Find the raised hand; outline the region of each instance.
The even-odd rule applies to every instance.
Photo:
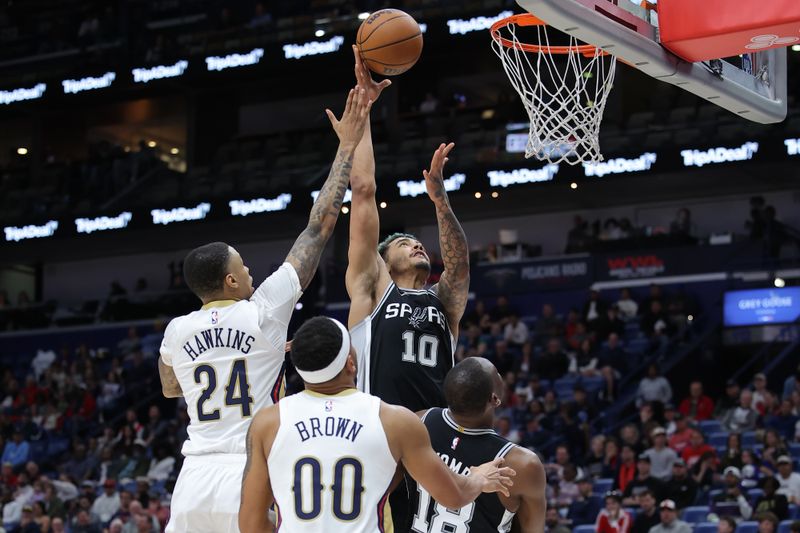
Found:
[[[429,170],[423,170],[423,175],[425,180],[427,193],[431,199],[435,202],[442,200],[446,195],[444,184],[443,170],[445,165],[448,161],[448,155],[454,147],[454,143],[450,143],[446,145],[443,142],[434,153]]]
[[[370,71],[363,63],[357,45],[352,45],[355,61],[355,65],[354,69],[358,87],[364,89],[367,93],[368,98],[373,102],[377,100],[383,90],[391,85],[391,80],[385,79],[380,82],[375,82],[372,78]]]
[[[332,125],[341,143],[356,146],[361,139],[365,129],[368,119],[370,110],[373,102],[367,97],[366,92],[363,88],[356,87],[349,92],[342,117],[339,121],[330,109],[325,110]]]
[[[511,478],[517,474],[514,469],[507,467],[503,467],[504,461],[502,457],[476,467],[471,467],[469,476],[478,478],[481,482],[482,492],[487,493],[499,492],[508,497],[510,494],[508,488],[514,484]]]

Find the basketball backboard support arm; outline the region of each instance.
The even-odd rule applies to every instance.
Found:
[[[632,3],[627,7],[621,7],[609,0],[516,0],[519,5],[554,28],[574,36],[581,41],[591,44],[615,56],[620,60],[661,81],[675,85],[751,121],[768,124],[783,121],[787,113],[787,64],[785,48],[767,50],[756,53],[756,75],[751,74],[726,61],[715,62],[714,69],[705,63],[690,63],[671,53],[659,44],[657,28],[644,19],[646,11]],[[641,10],[640,17],[633,13]],[[630,0],[617,0],[624,3]]]

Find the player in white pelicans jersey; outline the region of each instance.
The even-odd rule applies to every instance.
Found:
[[[165,397],[185,397],[190,420],[187,439],[182,450],[186,457],[174,490],[167,532],[215,533],[238,532],[237,511],[239,504],[242,468],[245,463],[245,437],[250,418],[259,409],[277,402],[282,392],[287,329],[295,304],[315,273],[322,251],[334,228],[350,176],[354,151],[362,135],[371,104],[362,90],[350,90],[341,122],[327,111],[340,143],[331,171],[311,211],[308,225],[295,242],[283,265],[254,291],[248,269],[237,252],[225,243],[211,243],[192,250],[184,260],[184,277],[188,286],[204,302],[201,309],[172,321],[166,329],[159,359],[159,371]]]
[[[247,435],[247,462],[244,469],[239,524],[242,533],[262,533],[273,529],[265,511],[273,502],[277,504],[277,529],[286,533],[311,532],[336,532],[359,533],[394,532],[388,498],[398,462],[437,500],[451,508],[458,508],[472,501],[482,492],[500,492],[508,496],[513,469],[502,467],[503,458],[470,469],[466,476],[452,472],[433,451],[425,427],[415,414],[403,407],[386,404],[376,397],[357,391],[355,387],[356,357],[346,326],[330,318],[318,317],[308,321],[297,331],[293,340],[291,358],[307,389],[261,411],[254,417]]]

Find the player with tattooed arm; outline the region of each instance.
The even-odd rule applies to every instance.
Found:
[[[241,474],[245,461],[245,435],[252,416],[261,408],[277,403],[282,394],[287,328],[297,301],[314,276],[323,250],[334,229],[351,174],[356,147],[363,135],[371,105],[364,89],[350,90],[341,120],[337,120],[330,110],[326,111],[340,142],[331,170],[311,211],[308,224],[294,243],[282,266],[254,290],[248,269],[237,251],[226,243],[211,243],[192,250],[184,259],[184,275],[187,285],[203,303],[202,309],[173,320],[166,329],[160,352],[159,369],[164,396],[185,398],[190,419],[187,438],[182,449],[185,459],[174,490],[167,532],[217,533],[238,532],[237,511],[239,506]]]

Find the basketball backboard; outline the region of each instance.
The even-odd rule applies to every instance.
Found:
[[[739,66],[725,60],[690,62],[669,51],[661,45],[657,14],[629,0],[516,0],[520,6],[551,26],[583,42],[591,44],[616,57],[621,61],[657,79],[679,87],[751,121],[762,123],[775,123],[784,120],[787,112],[787,74],[786,47],[759,51],[744,56]]]

